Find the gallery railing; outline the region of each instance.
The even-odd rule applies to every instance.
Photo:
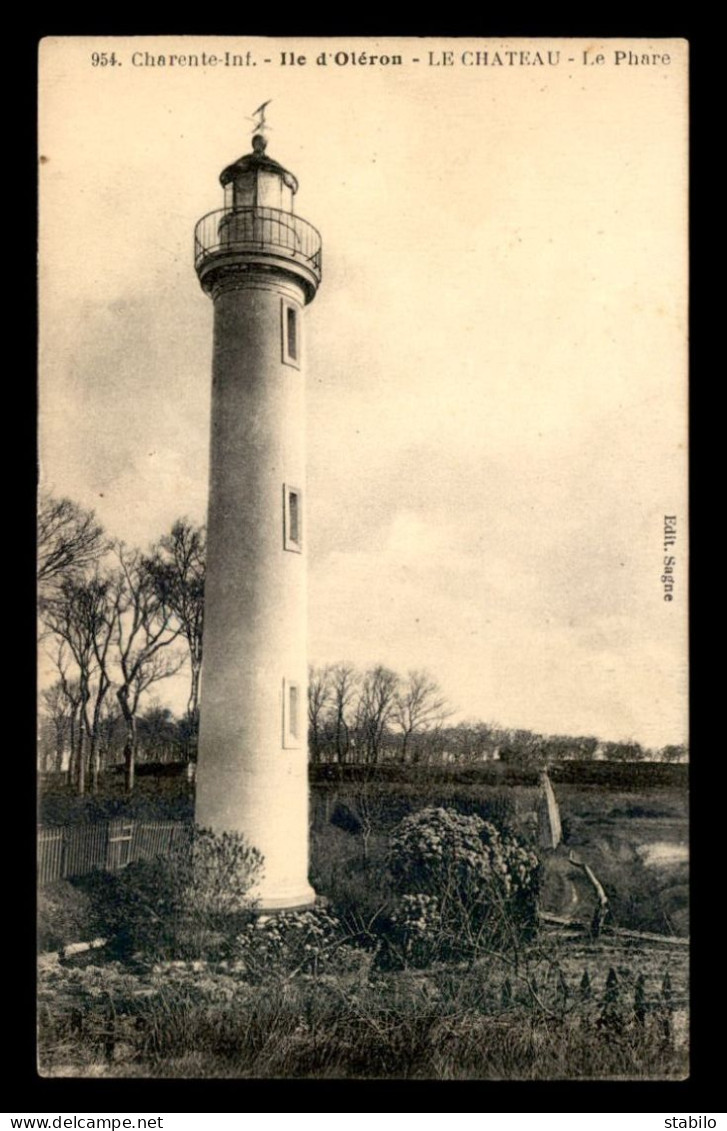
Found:
[[[209,257],[226,253],[247,252],[269,253],[298,261],[308,267],[319,282],[321,275],[321,236],[314,226],[295,214],[273,208],[259,207],[232,210],[224,208],[207,214],[196,224],[194,246],[195,268],[199,269]]]

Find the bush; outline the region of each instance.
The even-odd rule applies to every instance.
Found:
[[[179,958],[216,957],[227,952],[230,942],[249,918],[255,904],[249,895],[261,872],[263,857],[238,834],[191,828],[186,838],[167,855],[135,862],[116,874],[97,873],[89,883],[90,893],[99,928],[110,939],[113,952],[124,955],[140,952],[149,958]]]
[[[89,901],[85,894],[66,880],[59,880],[40,889],[38,896],[38,924],[37,943],[39,952],[61,949],[69,944],[81,941],[88,941],[93,935]]]
[[[395,891],[399,894],[398,904],[388,920],[381,960],[385,964],[411,964],[421,966],[435,960],[474,957],[479,951],[516,944],[533,934],[537,920],[537,901],[540,873],[538,857],[514,833],[501,831],[477,815],[465,815],[442,808],[427,808],[403,820],[391,836],[387,863]]]
[[[242,961],[249,976],[257,981],[283,973],[287,978],[297,973],[345,972],[352,973],[366,966],[366,954],[350,945],[338,918],[321,907],[297,912],[283,912],[248,924],[235,941],[234,950],[235,956]]]

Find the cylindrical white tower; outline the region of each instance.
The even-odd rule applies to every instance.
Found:
[[[264,875],[256,893],[263,911],[311,906],[316,896],[308,881],[305,438],[303,309],[314,297],[321,278],[321,241],[317,230],[292,212],[297,179],[265,154],[265,138],[253,137],[253,151],[222,171],[226,207],[199,220],[195,234],[195,265],[202,287],[214,300],[214,337],[203,676],[202,680],[196,820],[200,826],[242,833],[264,856]]]

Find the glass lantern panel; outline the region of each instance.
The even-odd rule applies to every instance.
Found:
[[[233,195],[233,207],[237,209],[254,207],[256,205],[255,196],[255,173],[248,173],[237,177],[234,182]]]
[[[263,207],[271,208],[279,210],[284,207],[283,200],[283,192],[284,186],[281,177],[277,174],[263,171],[259,174],[258,185],[258,206]]]

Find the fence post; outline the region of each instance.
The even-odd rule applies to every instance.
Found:
[[[127,820],[117,820],[108,823],[106,867],[107,871],[118,871],[132,861],[132,845],[135,822]]]

